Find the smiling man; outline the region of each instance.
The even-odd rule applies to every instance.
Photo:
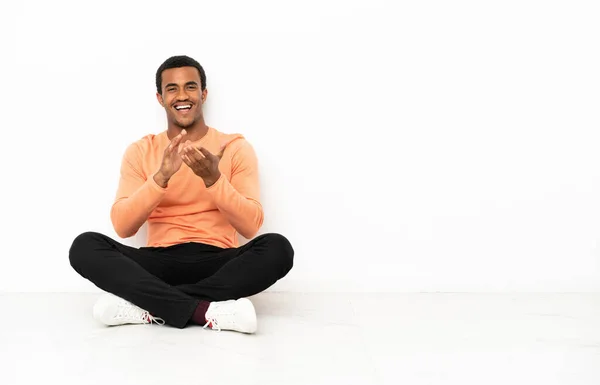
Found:
[[[166,60],[156,71],[157,100],[167,113],[168,129],[157,135],[147,135],[128,147],[122,160],[120,181],[110,216],[116,233],[124,239],[135,235],[144,223],[148,222],[148,246],[139,248],[129,247],[103,234],[92,232],[83,233],[74,240],[69,253],[70,265],[81,275],[106,292],[95,305],[93,311],[94,318],[107,325],[166,323],[178,328],[196,324],[215,329],[254,333],[257,327],[255,310],[248,297],[263,291],[285,276],[293,266],[294,249],[283,235],[272,233],[255,237],[263,222],[263,212],[259,197],[259,184],[256,154],[251,145],[241,134],[225,134],[205,124],[203,106],[207,99],[206,76],[203,68],[196,60],[186,56],[175,56]],[[237,238],[238,233],[251,240],[240,248]]]

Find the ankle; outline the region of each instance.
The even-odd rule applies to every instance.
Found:
[[[194,323],[198,325],[204,326],[207,322],[205,316],[208,309],[210,305],[209,301],[200,300],[197,306],[192,315],[191,320]]]

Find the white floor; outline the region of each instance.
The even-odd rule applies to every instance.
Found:
[[[600,294],[310,294],[264,293],[253,298],[258,314],[259,329],[256,335],[211,331],[192,326],[183,330],[155,325],[125,326],[108,328],[98,324],[91,318],[91,310],[97,294],[0,294],[0,384],[8,385],[54,383],[66,384],[167,384],[171,385],[218,384],[345,384],[478,384],[541,384],[600,385]]]

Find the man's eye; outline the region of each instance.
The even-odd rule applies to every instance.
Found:
[[[190,85],[189,84],[188,89],[195,89],[198,88],[194,85]]]
[[[175,88],[173,87],[169,88],[167,88],[167,91],[170,92],[175,91]]]

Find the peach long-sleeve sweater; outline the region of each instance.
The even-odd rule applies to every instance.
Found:
[[[130,145],[127,149],[122,160],[120,179],[115,201],[111,210],[111,219],[116,233],[123,238],[134,236],[147,219],[148,225],[148,246],[158,247],[190,242],[200,242],[225,248],[238,246],[237,232],[250,240],[263,224],[263,211],[260,203],[257,158],[251,145],[240,134],[223,134],[210,126],[207,134],[194,144],[201,145],[215,155],[226,145],[219,167],[221,178],[207,189],[202,179],[184,163],[170,180],[166,188],[160,187],[153,179],[154,174],[159,170],[165,149],[170,142],[166,131],[156,135],[148,135]]]

